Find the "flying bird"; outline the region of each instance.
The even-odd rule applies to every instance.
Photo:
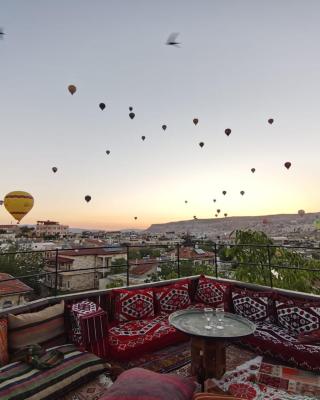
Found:
[[[177,37],[180,34],[178,33],[171,33],[168,38],[166,44],[167,45],[175,46],[177,47],[181,47],[179,46],[181,43],[176,41]]]
[[[0,38],[2,39],[3,38],[5,34],[2,28],[0,28]]]

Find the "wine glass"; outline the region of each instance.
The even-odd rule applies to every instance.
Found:
[[[213,308],[206,307],[205,309],[204,307],[204,313],[206,320],[205,330],[206,329],[211,329],[212,327],[211,322],[213,315]]]
[[[224,308],[222,307],[217,307],[216,310],[216,315],[218,322],[216,326],[216,328],[221,329],[225,328],[224,327],[223,325],[224,315]]]

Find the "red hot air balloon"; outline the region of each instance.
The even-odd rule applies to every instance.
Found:
[[[86,195],[85,197],[85,201],[88,202],[92,201],[91,200],[91,196],[90,195]]]
[[[194,118],[193,121],[194,125],[197,125],[199,121],[197,118]]]
[[[225,128],[225,133],[228,137],[231,133],[231,129],[227,128],[226,130]]]
[[[268,122],[269,124],[273,124],[274,120],[275,119],[270,118],[269,120],[268,118]]]
[[[204,146],[204,142],[200,142],[199,145],[201,148]]]
[[[284,165],[288,170],[291,166],[291,162],[288,162],[288,161],[284,163]]]
[[[144,141],[146,137],[145,136],[141,136],[141,139]]]
[[[162,129],[165,131],[167,129],[167,125],[162,125]]]
[[[100,109],[103,110],[104,110],[106,106],[105,107],[105,103],[100,103],[99,106]]]
[[[254,173],[256,169],[255,168],[251,168],[251,172]]]
[[[134,119],[135,115],[135,113],[131,112],[130,111],[129,116],[131,119]]]

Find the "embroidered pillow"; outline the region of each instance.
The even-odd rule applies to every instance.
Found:
[[[64,302],[62,301],[61,303],[47,307],[41,311],[16,315],[9,314],[8,318],[9,326],[9,349],[14,351],[32,344],[38,344],[46,348],[52,347],[66,342],[66,337],[64,325]]]
[[[200,276],[198,283],[197,288],[195,295],[195,299],[197,302],[201,302],[216,308],[217,307],[224,307],[225,311],[228,311],[228,303],[230,292],[230,285],[224,284],[216,281],[212,279],[207,278],[204,276]]]
[[[189,286],[187,281],[181,282],[167,286],[159,288],[154,290],[157,310],[159,312],[163,312],[170,313],[188,307],[191,303],[189,292]]]
[[[276,300],[276,313],[277,311],[278,324],[289,331],[298,334],[311,332],[320,329],[320,302],[315,302],[311,301],[309,302],[278,296]]]
[[[249,319],[254,322],[270,321],[272,316],[273,298],[273,292],[263,292],[251,291],[246,289],[234,288],[232,292],[232,300],[235,313]]]
[[[7,364],[9,360],[8,351],[8,341],[7,328],[8,324],[6,319],[0,319],[0,366],[3,366]]]
[[[153,291],[148,289],[136,290],[131,290],[119,289],[113,291],[115,298],[115,319],[120,322],[152,318],[154,317],[154,304]]]
[[[101,398],[101,400],[123,400],[127,399],[134,400],[150,399],[155,400],[171,399],[180,400],[191,400],[196,386],[192,379],[176,375],[158,373],[141,368],[132,368],[122,373]]]

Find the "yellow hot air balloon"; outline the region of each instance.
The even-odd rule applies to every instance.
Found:
[[[4,199],[4,205],[7,211],[19,222],[20,222],[23,217],[32,209],[34,202],[32,195],[26,192],[22,191],[14,191],[7,194]]]

